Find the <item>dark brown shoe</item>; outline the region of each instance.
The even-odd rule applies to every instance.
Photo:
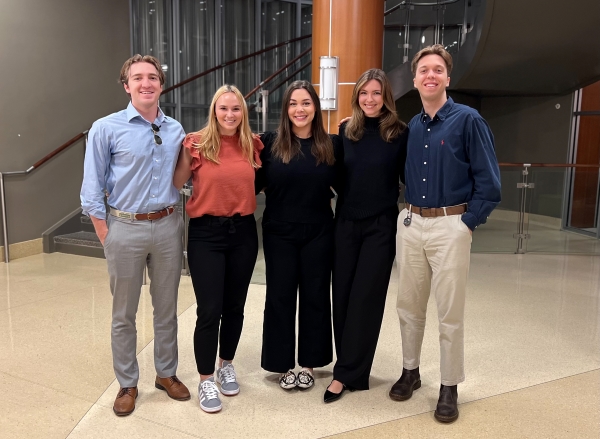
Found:
[[[404,401],[409,399],[412,397],[413,391],[419,389],[421,386],[419,368],[412,370],[403,369],[402,374],[398,381],[393,385],[389,393],[390,398],[396,401]]]
[[[170,398],[181,401],[189,400],[191,396],[189,391],[187,387],[175,376],[165,378],[161,378],[157,376],[155,382],[155,387],[161,390],[165,390]]]
[[[135,407],[135,401],[138,394],[137,387],[126,387],[120,389],[114,403],[113,409],[114,413],[118,416],[126,416],[130,414],[134,411]]]
[[[454,422],[458,417],[459,413],[457,406],[458,397],[456,385],[452,386],[447,386],[441,385],[440,390],[439,398],[436,409],[434,413],[434,416],[439,422],[448,423]]]

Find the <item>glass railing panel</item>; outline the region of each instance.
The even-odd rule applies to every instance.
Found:
[[[517,240],[513,236],[517,231],[517,225],[519,214],[519,205],[520,201],[517,186],[522,177],[520,168],[501,168],[502,200],[487,220],[485,224],[480,225],[473,234],[472,247],[472,253],[515,253],[517,248]]]
[[[600,241],[594,237],[568,230],[562,229],[562,213],[564,201],[564,187],[567,169],[561,168],[532,167],[530,170],[529,181],[534,184],[533,188],[528,190],[528,197],[531,201],[528,205],[529,237],[526,241],[526,252],[579,254],[600,254]]]

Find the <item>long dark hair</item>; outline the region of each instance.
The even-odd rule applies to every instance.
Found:
[[[351,119],[347,124],[344,131],[347,138],[353,141],[357,141],[361,139],[364,133],[365,121],[364,113],[359,104],[359,93],[366,83],[372,80],[377,80],[380,84],[382,89],[383,105],[381,111],[379,128],[381,137],[389,143],[400,135],[404,130],[407,125],[397,117],[392,91],[391,85],[385,73],[379,69],[369,69],[360,76],[355,85],[351,99],[352,115]]]
[[[299,140],[293,133],[293,124],[288,115],[288,108],[290,104],[291,96],[294,91],[300,89],[306,90],[309,94],[315,108],[315,114],[311,124],[312,142],[311,152],[317,161],[317,165],[324,162],[328,165],[333,165],[335,161],[332,141],[328,134],[324,129],[322,113],[318,96],[314,88],[308,81],[302,80],[298,80],[289,85],[285,91],[282,102],[282,108],[277,135],[272,148],[272,152],[274,157],[281,159],[283,163],[288,163],[301,152],[301,146]]]

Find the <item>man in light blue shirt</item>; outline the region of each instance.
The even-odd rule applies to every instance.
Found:
[[[135,320],[146,264],[151,281],[150,288],[154,313],[156,388],[166,391],[169,397],[178,400],[187,400],[191,397],[188,389],[176,376],[178,361],[177,332],[177,297],[182,264],[183,247],[182,242],[183,219],[174,208],[180,196],[173,184],[174,169],[184,135],[182,127],[177,121],[164,115],[158,104],[165,77],[158,60],[151,56],[136,55],[126,61],[121,70],[120,81],[132,100],[126,109],[102,118],[95,122],[90,130],[85,158],[83,182],[80,197],[84,214],[89,215],[104,249],[108,267],[113,304],[111,339],[114,369],[120,387],[113,409],[117,416],[128,416],[135,408],[139,370],[136,357],[136,334]],[[107,212],[105,198],[109,207]]]

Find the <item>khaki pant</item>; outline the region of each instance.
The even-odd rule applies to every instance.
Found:
[[[411,224],[407,227],[403,223],[407,215],[407,208],[398,215],[397,250],[396,256],[399,272],[399,287],[397,301],[397,308],[401,329],[403,356],[403,367],[409,370],[419,367],[421,350],[425,327],[427,303],[431,292],[435,297],[438,311],[441,366],[441,383],[448,386],[457,384],[464,381],[464,313],[466,289],[470,260],[471,235],[468,228],[461,220],[461,215],[454,215],[429,218],[424,218],[413,212]]]

